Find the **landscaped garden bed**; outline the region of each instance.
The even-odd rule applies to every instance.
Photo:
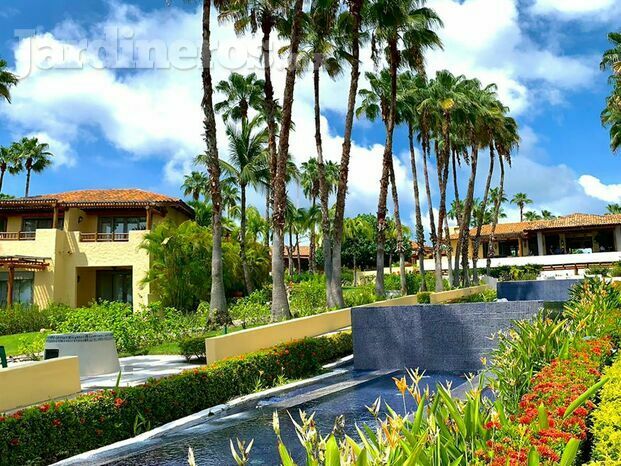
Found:
[[[352,337],[348,332],[331,336],[297,341],[241,357],[234,358],[172,376],[150,381],[145,385],[91,393],[68,401],[52,402],[18,411],[9,415],[0,416],[0,465],[33,464],[46,464],[131,437],[155,427],[225,402],[233,398],[284,383],[289,380],[305,378],[321,373],[322,364],[352,353]]]

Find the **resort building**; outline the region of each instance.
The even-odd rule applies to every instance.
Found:
[[[140,246],[147,231],[166,219],[179,223],[194,217],[193,210],[181,200],[163,195],[136,189],[108,189],[104,190],[85,190],[0,201],[0,304],[5,305],[19,302],[44,307],[52,303],[61,303],[74,307],[86,305],[97,300],[132,302],[135,308],[152,302],[157,292],[141,282],[150,266],[150,257]]]
[[[530,263],[548,266],[562,265],[583,267],[590,264],[615,262],[621,260],[621,219],[621,215],[598,215],[577,213],[553,219],[528,222],[504,223],[498,224],[495,231],[495,240],[493,246],[495,254],[494,265],[517,265]],[[482,229],[480,245],[478,255],[480,262],[487,258],[490,245],[491,225],[485,225]],[[451,245],[455,251],[458,234],[454,231],[451,235]],[[472,257],[473,247],[471,239],[470,244],[470,257]],[[477,229],[473,228],[470,232],[472,238],[475,234]]]

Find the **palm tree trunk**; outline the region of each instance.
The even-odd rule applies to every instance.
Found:
[[[448,275],[451,280],[451,286],[454,286],[454,282],[452,279],[454,276],[452,265],[452,252],[453,252],[450,241],[450,231],[448,223],[448,216],[445,216],[444,220],[445,238],[446,244],[447,246],[446,250],[447,258],[447,269]]]
[[[320,202],[322,221],[322,231],[323,239],[322,246],[324,261],[324,273],[326,285],[326,295],[327,305],[329,308],[337,306],[333,291],[334,287],[332,280],[333,276],[332,263],[332,246],[330,238],[329,196],[323,156],[322,140],[320,120],[321,115],[320,102],[320,68],[315,64],[313,72],[314,94],[314,109],[315,139],[317,154],[317,163],[319,182]]]
[[[266,212],[265,216],[266,226],[264,234],[264,245],[269,248],[270,242],[270,223],[271,219],[270,215],[271,193],[271,191],[268,184],[266,191],[266,208],[265,212]]]
[[[426,291],[426,286],[424,278],[425,271],[424,268],[424,228],[422,222],[417,170],[415,157],[414,140],[413,128],[411,122],[408,125],[408,135],[410,151],[411,165],[413,177],[413,187],[415,203],[416,227],[416,239],[418,246],[417,256],[418,256],[420,274],[423,279],[421,283],[420,291]]]
[[[452,150],[452,170],[455,200],[456,208],[455,210],[457,225],[460,225],[461,217],[461,203],[459,194],[459,190],[457,178],[457,157],[456,150]],[[458,246],[455,254],[453,271],[453,275],[451,278],[452,286],[456,287],[459,283],[459,269],[460,251]]]
[[[3,182],[6,170],[6,166],[3,166],[0,170],[0,193],[2,192]]]
[[[203,92],[202,107],[204,115],[204,124],[208,171],[210,178],[210,190],[213,204],[212,215],[213,243],[211,270],[210,319],[220,324],[227,324],[231,320],[227,310],[223,275],[222,242],[222,225],[221,221],[222,205],[220,186],[220,169],[216,136],[216,122],[213,107],[213,92],[211,70],[210,27],[211,0],[204,0],[203,5],[202,32],[202,78]],[[30,173],[28,173],[26,189],[26,196],[28,196]]]
[[[273,222],[274,238],[274,252],[272,256],[272,278],[273,282],[272,295],[272,318],[277,321],[291,317],[284,279],[283,240],[286,203],[286,182],[287,164],[289,152],[289,140],[292,121],[292,113],[297,65],[297,59],[301,37],[301,25],[303,13],[303,0],[296,0],[293,12],[294,16],[289,54],[289,60],[286,73],[284,94],[283,98],[282,121],[280,130],[279,145],[273,182],[274,196]]]
[[[309,253],[309,272],[314,275],[316,271],[315,266],[315,258],[316,238],[315,223],[316,222],[312,221],[310,226]],[[316,199],[313,195],[312,202],[312,209],[314,212],[316,205]]]
[[[357,275],[356,260],[356,256],[354,253],[353,258],[353,286],[356,287],[357,285]]]
[[[247,221],[246,216],[246,184],[240,184],[241,204],[240,239],[240,255],[246,291],[250,295],[254,290],[247,261],[246,248],[246,225]]]
[[[394,212],[397,236],[397,250],[399,254],[400,282],[400,289],[402,297],[407,295],[407,280],[405,266],[405,260],[403,238],[403,230],[400,215],[398,196],[398,189],[397,191],[393,162],[391,156],[390,165],[390,181],[394,206]]]
[[[293,251],[293,231],[292,226],[289,226],[288,230],[289,240],[289,245],[287,250],[288,252],[288,269],[290,277],[293,276],[294,272]]]
[[[485,189],[482,204],[478,214],[477,222],[477,226],[473,243],[473,281],[475,285],[478,284],[478,273],[477,266],[482,226],[485,212],[487,205],[490,187],[494,169],[494,161],[495,155],[494,153],[493,142],[490,142],[490,161],[488,175],[486,181]]]
[[[386,126],[386,138],[383,159],[383,165],[378,203],[377,220],[377,247],[376,270],[376,281],[375,290],[377,298],[381,298],[385,296],[384,278],[385,247],[386,235],[385,237],[386,221],[386,205],[390,168],[392,164],[392,151],[394,130],[396,121],[397,91],[397,77],[398,57],[397,40],[390,40],[389,46],[390,54],[391,96],[390,109]]]
[[[25,189],[25,197],[29,197],[29,193],[31,176],[31,168],[27,168],[27,173]]]
[[[437,247],[438,239],[436,233],[435,216],[434,216],[431,193],[428,171],[427,159],[429,151],[429,141],[427,132],[423,130],[422,139],[423,167],[427,198],[430,227],[430,238],[434,253],[435,267],[436,287],[438,274],[441,277],[442,272],[441,255],[439,255],[439,247]]]
[[[491,231],[488,244],[488,252],[486,264],[486,273],[489,277],[491,270],[491,261],[495,254],[494,244],[495,240],[495,233],[502,201],[504,194],[504,163],[503,156],[499,154],[500,176],[500,182],[498,192],[498,198],[496,199],[492,221]]]
[[[300,248],[299,235],[296,231],[296,239],[297,259],[297,273],[300,274],[301,274],[301,255]]]
[[[341,278],[341,248],[342,244],[345,203],[347,191],[350,157],[351,152],[353,124],[360,72],[360,63],[359,59],[360,49],[359,38],[360,40],[361,14],[363,0],[350,0],[349,5],[352,18],[351,47],[351,72],[347,111],[345,119],[345,127],[340,166],[339,179],[337,191],[332,241],[332,279],[333,297],[335,306],[340,308],[344,307]]]
[[[464,201],[464,205],[462,209],[462,218],[460,224],[460,228],[458,240],[457,254],[461,254],[462,264],[462,284],[466,287],[469,283],[469,259],[468,255],[469,249],[469,236],[471,213],[473,204],[478,158],[478,149],[473,145],[470,163],[471,167],[471,173],[469,179],[466,197]]]

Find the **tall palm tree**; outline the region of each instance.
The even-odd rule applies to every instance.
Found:
[[[417,115],[417,110],[416,110],[420,88],[426,86],[425,78],[420,77],[416,77],[409,73],[405,73],[401,75],[403,93],[401,109],[402,116],[407,125],[411,167],[413,178],[413,189],[415,204],[416,234],[417,251],[415,251],[418,259],[420,275],[425,276],[424,261],[424,230],[421,210],[416,159],[416,154],[414,146],[414,131],[418,124]],[[420,291],[427,291],[425,280],[421,280],[421,284]]]
[[[235,183],[240,187],[240,218],[240,255],[246,290],[250,294],[254,289],[246,255],[246,203],[247,187],[256,187],[260,184],[262,175],[266,170],[264,153],[265,153],[268,135],[258,116],[249,121],[243,117],[240,129],[232,124],[227,125],[226,132],[229,142],[229,153],[230,163],[223,160],[219,161],[223,171],[234,179]]]
[[[215,115],[213,103],[213,84],[211,72],[211,31],[210,26],[211,0],[203,0],[202,23],[202,85],[203,95],[201,105],[203,112],[204,135],[206,146],[206,153],[196,158],[196,162],[207,166],[210,180],[209,184],[212,204],[212,224],[213,246],[211,268],[210,319],[221,324],[230,323],[230,316],[228,312],[223,277],[222,223],[222,199],[220,187],[220,164],[217,144]]]
[[[527,194],[523,193],[516,193],[513,197],[510,202],[518,206],[520,211],[520,221],[524,221],[524,210],[525,206],[533,203],[533,201],[528,198]]]
[[[354,114],[358,90],[360,70],[360,47],[366,36],[362,32],[362,13],[364,0],[348,0],[349,7],[342,22],[346,25],[346,32],[343,42],[346,51],[350,56],[349,60],[351,68],[347,108],[344,124],[344,131],[341,158],[339,163],[340,171],[334,211],[334,217],[331,241],[332,251],[331,261],[332,265],[331,281],[328,285],[331,292],[331,305],[340,308],[344,307],[341,274],[341,253],[343,237],[343,226],[347,191],[352,140]]]
[[[377,227],[376,296],[385,296],[384,283],[384,264],[386,216],[386,201],[391,169],[394,131],[397,121],[397,91],[398,71],[401,66],[409,66],[424,75],[424,52],[428,49],[441,47],[441,40],[433,30],[443,24],[433,9],[425,7],[426,0],[369,0],[366,17],[372,30],[373,56],[377,64],[380,54],[378,48],[382,47],[388,65],[390,76],[390,96],[387,119],[382,171],[377,216]]]
[[[208,188],[209,181],[208,177],[205,173],[197,171],[192,171],[190,174],[185,176],[183,185],[181,187],[184,196],[192,196],[193,201],[199,201],[200,195],[205,193]]]
[[[604,126],[609,128],[610,140],[610,147],[613,152],[617,152],[621,145],[621,85],[618,83],[621,81],[621,77],[616,77],[613,80],[615,87],[610,95],[606,100],[606,106],[601,115],[601,121]]]
[[[612,46],[612,47],[604,52],[600,66],[603,71],[610,69],[615,75],[621,75],[621,32],[612,32],[608,34],[608,39]]]
[[[18,78],[12,73],[7,70],[7,61],[0,59],[0,98],[10,103],[11,99],[10,88],[14,86],[18,83]]]
[[[545,220],[551,220],[556,218],[556,216],[552,214],[553,213],[547,210],[542,210],[541,213],[541,218]]]
[[[343,62],[346,58],[346,54],[339,44],[339,33],[343,31],[338,25],[340,0],[312,0],[301,42],[299,66],[301,70],[312,67],[313,79],[315,140],[317,155],[317,167],[319,186],[319,194],[322,220],[321,225],[323,236],[324,273],[326,281],[326,293],[327,301],[329,308],[334,305],[332,297],[332,264],[330,231],[331,227],[329,207],[329,188],[326,175],[321,128],[320,81],[321,71],[324,70],[330,78],[335,78],[341,74]]]
[[[13,166],[13,171],[18,172],[24,170],[26,171],[25,197],[29,196],[31,176],[32,172],[36,173],[40,173],[52,164],[52,159],[53,155],[49,150],[49,145],[46,143],[40,143],[38,138],[28,138],[24,137],[21,141],[14,143],[11,147],[17,158]]]
[[[16,163],[20,163],[16,152],[13,147],[0,147],[0,193],[2,192],[3,182],[5,174],[7,170],[11,173],[16,173]]]
[[[493,193],[494,207],[494,213],[492,219],[492,223],[488,246],[488,254],[486,264],[486,272],[489,276],[491,269],[491,260],[494,256],[495,252],[495,232],[502,208],[502,205],[508,201],[504,191],[505,161],[510,167],[511,161],[511,152],[518,147],[520,140],[517,123],[512,117],[505,117],[503,123],[498,129],[495,141],[498,157],[500,169],[500,179],[497,191]]]
[[[236,121],[247,122],[249,118],[248,114],[250,109],[259,111],[263,108],[264,104],[263,94],[264,90],[264,81],[257,78],[256,74],[252,73],[246,76],[234,72],[229,75],[228,80],[223,80],[218,83],[216,90],[224,96],[225,99],[215,105],[216,112],[221,113],[225,122],[231,120]]]
[[[620,215],[621,213],[621,204],[615,203],[611,204],[608,204],[606,208],[607,212],[605,213],[608,215],[612,214],[616,215]]]

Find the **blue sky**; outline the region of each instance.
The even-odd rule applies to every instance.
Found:
[[[33,0],[4,0],[0,12],[0,54],[24,79],[14,91],[13,105],[0,104],[0,146],[31,134],[49,142],[56,159],[54,168],[33,178],[32,192],[38,194],[93,187],[138,187],[178,196],[183,174],[192,170],[192,157],[202,149],[199,70],[190,56],[200,41],[200,15],[196,8],[179,1],[166,8],[164,0],[89,0],[81,2]],[[607,46],[606,34],[620,25],[621,11],[617,0],[464,0],[430,0],[446,23],[441,33],[446,50],[429,54],[427,61],[430,74],[442,68],[498,84],[501,97],[521,125],[522,145],[507,176],[508,193],[528,192],[537,210],[546,209],[560,215],[575,212],[603,212],[607,203],[621,201],[620,160],[610,153],[607,132],[598,120],[608,88],[605,75],[598,70],[600,55]],[[376,211],[383,137],[381,125],[356,121],[348,214]],[[257,58],[259,38],[249,36],[236,38],[230,26],[214,24],[215,80],[226,78],[230,70],[261,73]],[[334,82],[324,78],[322,104],[327,158],[339,160],[348,75]],[[297,84],[295,111],[296,130],[292,137],[292,153],[298,163],[314,156],[312,117],[312,88],[309,75]],[[406,223],[412,223],[412,194],[406,134],[399,130],[395,146],[397,179]],[[126,47],[116,51],[116,58],[95,55],[95,43],[106,44],[118,33]],[[9,178],[4,192],[21,195],[24,182],[23,176]],[[282,62],[274,63],[277,93],[282,94]],[[222,123],[218,133],[222,157],[226,157],[227,148]],[[291,188],[294,201],[305,204],[299,189]],[[374,70],[366,49],[363,56],[365,70]],[[483,183],[487,158],[482,157],[479,179]],[[156,47],[150,57],[141,54],[141,46]],[[516,219],[517,209],[508,208],[509,218]],[[254,194],[251,199],[262,207],[260,195]],[[18,37],[20,30],[29,30],[28,38]],[[130,48],[138,62],[128,59]]]

